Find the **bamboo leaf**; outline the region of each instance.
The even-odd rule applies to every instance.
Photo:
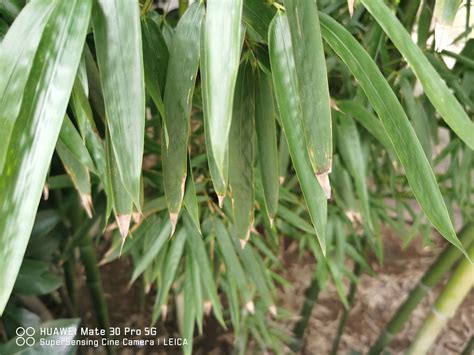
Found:
[[[201,71],[204,84],[203,94],[205,118],[209,134],[206,138],[209,142],[220,178],[225,180],[225,170],[224,165],[231,124],[235,85],[239,66],[241,47],[241,23],[243,0],[208,0],[204,29],[203,52],[202,62],[205,64]]]
[[[140,26],[140,16],[138,3],[134,1],[127,1],[117,2],[105,0],[97,0],[94,7],[93,26],[97,57],[101,80],[107,118],[107,125],[110,132],[110,141],[112,150],[118,169],[119,176],[123,184],[123,188],[127,191],[136,207],[140,211],[140,182],[144,139],[145,99],[141,31]]]
[[[35,60],[25,88],[23,103],[13,130],[7,152],[7,160],[0,181],[0,209],[2,217],[0,221],[0,277],[2,284],[0,291],[0,314],[2,313],[11,291],[25,251],[34,220],[34,216],[40,199],[50,160],[59,134],[81,55],[91,12],[91,1],[75,0],[66,2],[55,2],[48,24],[42,35]],[[66,32],[68,36],[57,36]],[[17,41],[18,46],[23,41]]]
[[[185,192],[185,187],[187,171],[188,149],[188,141],[190,130],[190,118],[194,88],[198,69],[200,52],[200,33],[202,20],[204,16],[204,4],[196,3],[190,6],[178,23],[170,50],[170,57],[166,82],[164,101],[166,113],[164,118],[168,133],[168,145],[163,141],[162,147],[163,177],[166,199],[171,220],[175,220],[180,210]]]
[[[255,87],[255,120],[260,168],[262,177],[262,182],[266,209],[269,219],[272,220],[276,215],[278,207],[279,185],[279,172],[277,142],[276,129],[275,111],[271,78],[265,72],[258,70],[256,76]]]
[[[141,21],[143,49],[144,71],[144,76],[146,89],[163,118],[165,115],[165,111],[162,94],[165,88],[166,76],[169,59],[169,53],[168,48],[159,27],[156,22],[149,18],[145,18]],[[166,127],[165,125],[165,138],[168,139]]]
[[[130,284],[134,282],[145,270],[153,261],[153,260],[158,254],[169,238],[171,233],[171,225],[170,220],[166,219],[163,221],[158,221],[154,222],[144,237],[152,239],[152,243],[147,248],[145,254],[141,256],[133,271],[132,278]]]
[[[320,246],[325,255],[325,231],[327,219],[327,203],[325,194],[314,174],[305,144],[301,138],[304,137],[304,130],[300,115],[299,95],[297,89],[295,61],[287,54],[291,52],[291,42],[288,21],[284,13],[278,12],[271,24],[269,38],[270,59],[274,86],[282,124],[288,144],[290,154],[311,218]]]
[[[153,309],[152,324],[155,324],[158,319],[160,313],[163,305],[165,305],[166,300],[174,280],[178,268],[180,263],[187,235],[185,229],[180,229],[173,238],[164,264],[163,281],[159,289]]]
[[[295,63],[297,88],[300,99],[304,135],[306,139],[306,146],[313,169],[326,195],[330,198],[330,188],[328,175],[332,168],[332,138],[331,115],[325,56],[322,42],[317,5],[315,0],[284,0],[285,8],[291,35],[292,49]]]
[[[188,172],[186,180],[186,185],[185,189],[184,202],[185,207],[189,215],[199,232],[201,232],[199,213],[199,205],[197,199],[194,181],[192,170],[190,165],[188,162]]]
[[[54,6],[50,1],[44,0],[30,2],[21,13],[8,31],[0,45],[0,142],[0,172],[2,172],[4,165],[10,139],[14,125],[20,111],[22,100],[29,75],[33,65],[33,61],[39,45],[46,24],[50,18]],[[8,3],[0,2],[5,8],[9,8]]]
[[[202,283],[210,299],[215,317],[222,326],[225,328],[220,301],[217,293],[217,289],[209,263],[209,258],[206,252],[205,246],[201,235],[195,227],[187,213],[183,213],[183,218],[186,231],[188,234],[187,240],[201,271],[201,277]]]
[[[413,129],[406,115],[392,90],[375,64],[362,47],[347,30],[328,16],[320,13],[323,37],[349,68],[358,81],[380,118],[388,136],[400,161],[404,168],[409,183],[418,202],[430,221],[441,234],[450,242],[457,246],[461,251],[465,252],[456,235],[445,204],[433,172]]]
[[[337,126],[337,143],[340,154],[349,172],[352,176],[354,178],[356,190],[362,206],[360,209],[364,218],[364,225],[366,226],[366,230],[369,234],[373,234],[373,227],[370,214],[369,201],[369,197],[367,185],[365,162],[362,151],[362,148],[357,128],[354,121],[349,115],[339,114],[339,118]]]
[[[432,66],[423,53],[411,39],[410,35],[406,31],[398,20],[384,3],[378,0],[362,0],[362,2],[397,48],[404,57],[421,83],[426,94],[435,108],[440,114],[451,129],[472,149],[474,149],[474,125],[440,76]]]
[[[250,229],[253,224],[254,218],[254,174],[253,170],[254,154],[253,142],[254,132],[254,119],[255,111],[253,77],[251,64],[247,62],[241,65],[238,76],[235,91],[232,120],[229,139],[229,181],[232,200],[234,222],[238,238],[243,239],[242,244],[247,241],[250,235]]]

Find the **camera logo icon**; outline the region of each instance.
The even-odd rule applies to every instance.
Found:
[[[19,346],[32,346],[34,345],[36,340],[34,339],[35,329],[32,327],[28,327],[26,328],[22,327],[18,327],[16,330],[16,336],[17,334],[16,343]]]

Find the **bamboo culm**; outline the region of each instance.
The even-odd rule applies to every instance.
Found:
[[[409,355],[419,355],[426,354],[435,341],[442,330],[445,326],[449,319],[453,317],[459,307],[474,285],[474,265],[468,260],[463,257],[456,269],[443,290],[437,299],[432,309],[419,330],[407,353]],[[474,244],[467,250],[471,258],[474,257]]]
[[[394,336],[400,331],[412,312],[426,295],[443,277],[462,256],[461,252],[454,245],[449,244],[427,271],[402,305],[397,310],[395,314],[370,350],[368,355],[373,355],[380,354],[389,344]],[[460,241],[466,249],[474,242],[474,222],[465,226],[459,234]]]

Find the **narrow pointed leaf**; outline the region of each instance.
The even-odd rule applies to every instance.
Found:
[[[258,70],[256,76],[255,99],[255,123],[257,136],[258,152],[266,210],[270,219],[274,218],[277,212],[279,191],[279,171],[276,128],[275,109],[273,95],[273,85],[270,77],[265,72]]]
[[[344,27],[328,16],[320,13],[323,37],[332,48],[341,58],[349,68],[358,81],[381,120],[386,132],[403,167],[409,183],[418,202],[428,218],[438,231],[450,242],[465,252],[456,235],[448,212],[433,172],[413,129],[409,122],[407,117],[391,88],[376,65],[363,48]]]
[[[197,229],[201,232],[199,213],[199,205],[197,199],[195,187],[193,173],[189,163],[188,166],[188,173],[186,179],[186,183],[184,199],[184,204],[187,211],[189,215]]]
[[[270,57],[274,86],[282,124],[288,144],[290,154],[310,215],[321,249],[325,252],[325,231],[327,219],[327,203],[326,196],[313,171],[304,140],[304,130],[300,115],[299,95],[297,89],[295,61],[286,54],[291,52],[291,41],[288,22],[285,15],[279,11],[270,25],[269,41]]]
[[[91,0],[74,0],[66,2],[56,2],[47,25],[42,35],[35,60],[25,90],[23,103],[13,130],[7,152],[7,159],[0,181],[0,212],[2,216],[0,220],[0,279],[2,283],[0,290],[0,314],[2,313],[9,297],[25,251],[33,224],[35,213],[41,196],[49,165],[59,133],[80,60],[91,12]],[[57,36],[64,33],[68,35]]]
[[[201,271],[201,276],[202,284],[206,292],[210,299],[215,317],[222,326],[225,327],[222,313],[222,309],[218,295],[216,286],[209,263],[209,258],[206,252],[205,246],[202,237],[192,222],[187,213],[183,213],[183,218],[187,234],[187,242],[188,242]]]
[[[206,123],[208,127],[210,145],[217,169],[223,180],[224,178],[224,165],[232,117],[232,113],[235,85],[239,66],[241,47],[241,24],[243,0],[208,0],[206,6],[206,16],[204,28],[203,57],[204,67],[202,71],[202,79],[205,83],[203,92],[204,100],[204,110],[207,118]]]
[[[152,263],[154,258],[158,255],[162,248],[169,239],[171,232],[171,225],[168,219],[166,219],[162,222],[156,221],[151,227],[147,234],[150,234],[152,241],[151,245],[148,246],[144,255],[141,256],[137,264],[134,268],[131,281],[132,284],[145,270]]]
[[[170,214],[178,214],[181,208],[185,190],[188,154],[188,140],[190,132],[190,118],[194,88],[198,69],[200,52],[200,33],[202,20],[204,16],[204,4],[196,3],[190,6],[179,22],[170,49],[170,57],[166,82],[164,101],[166,114],[165,119],[168,135],[168,145],[163,139],[162,152],[165,195]]]
[[[338,120],[337,131],[337,145],[341,156],[347,169],[354,179],[356,189],[361,205],[360,209],[364,218],[364,224],[366,227],[366,232],[371,233],[373,232],[373,228],[370,214],[369,203],[369,199],[366,174],[365,163],[362,151],[361,143],[355,122],[350,115],[339,114],[340,119]]]
[[[376,0],[362,0],[362,2],[397,48],[404,57],[421,83],[426,94],[435,108],[455,133],[472,149],[474,149],[474,124],[470,119],[438,73],[433,67],[420,49],[412,40],[397,18],[393,15],[389,8],[382,1]]]
[[[162,92],[164,92],[169,56],[168,48],[158,25],[150,18],[143,19],[141,24],[142,30],[143,52],[144,70],[145,86],[155,105],[162,116],[164,116],[164,105]]]
[[[155,324],[159,316],[162,307],[165,303],[170,290],[178,268],[180,263],[186,239],[187,239],[187,234],[184,229],[180,229],[174,236],[171,242],[170,248],[167,255],[165,263],[165,269],[163,273],[163,281],[157,295],[156,300],[154,307],[152,320],[152,324]]]
[[[4,167],[8,146],[15,121],[19,113],[26,83],[32,67],[34,58],[44,29],[54,7],[50,1],[44,0],[30,2],[21,13],[12,25],[0,45],[0,142],[0,173]]]
[[[97,57],[103,93],[112,150],[124,188],[129,194],[136,207],[140,210],[140,181],[144,140],[145,100],[141,34],[139,4],[134,1],[123,1],[119,2],[104,0],[96,0],[94,10],[93,23]]]
[[[236,85],[233,109],[232,122],[229,139],[229,180],[232,202],[235,227],[239,238],[247,240],[250,234],[250,229],[253,224],[254,218],[254,174],[253,170],[254,154],[253,142],[254,132],[254,119],[255,111],[253,78],[251,65],[248,62],[241,65],[238,76]]]
[[[292,47],[296,71],[297,84],[301,107],[301,114],[309,157],[315,174],[320,175],[330,173],[332,162],[332,135],[330,101],[325,58],[322,41],[316,0],[285,0],[284,2],[291,35]]]

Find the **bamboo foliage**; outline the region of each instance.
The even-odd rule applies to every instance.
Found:
[[[472,172],[474,128],[471,118],[474,99],[472,42],[465,39],[470,27],[455,42],[465,48],[459,53],[434,51],[430,26],[434,10],[436,21],[449,24],[456,13],[457,1],[390,2],[375,0],[348,1],[310,0],[227,0],[181,1],[177,12],[154,7],[152,1],[67,0],[1,0],[0,5],[0,279],[0,312],[12,316],[15,294],[24,289],[51,292],[59,287],[59,278],[48,271],[46,259],[64,269],[69,297],[74,305],[74,270],[81,254],[101,324],[109,323],[98,267],[122,257],[131,259],[131,283],[142,282],[145,296],[156,295],[151,320],[154,324],[173,312],[182,336],[192,339],[196,328],[201,335],[211,313],[222,327],[234,331],[236,352],[245,353],[250,338],[264,352],[280,353],[286,345],[301,346],[308,317],[304,317],[291,336],[276,325],[292,316],[278,305],[277,291],[290,283],[282,277],[281,250],[294,243],[300,256],[311,252],[318,261],[303,313],[312,307],[329,282],[334,284],[347,316],[360,273],[374,274],[365,256],[372,252],[383,262],[382,225],[391,225],[408,242],[420,231],[430,239],[433,225],[450,244],[387,326],[371,353],[383,351],[417,304],[463,254],[472,240],[472,226],[465,228],[458,239],[452,221],[453,205],[459,210],[464,225],[472,215]],[[439,330],[441,324],[431,314],[416,340],[413,351],[418,352],[430,329]],[[93,241],[103,244],[103,234],[111,245],[101,261],[96,260]],[[442,295],[435,312],[453,311],[459,303],[447,305]],[[440,146],[440,128],[449,132],[449,144]],[[38,287],[27,284],[35,275],[45,282]],[[457,284],[463,272],[456,271],[450,284]],[[410,40],[414,27],[418,32],[418,44]],[[456,62],[452,68],[445,64],[446,55]],[[349,278],[353,292],[347,293],[344,286]],[[416,199],[423,213],[410,207]],[[182,351],[192,353],[192,340]],[[42,191],[50,198],[39,204]],[[415,94],[418,80],[424,91]],[[461,269],[468,269],[469,262],[463,259]],[[348,258],[357,266],[348,269]],[[81,239],[87,228],[88,240]]]

